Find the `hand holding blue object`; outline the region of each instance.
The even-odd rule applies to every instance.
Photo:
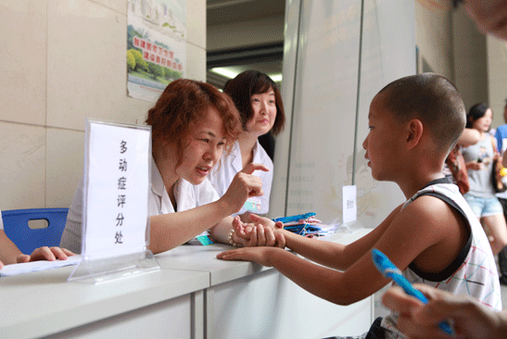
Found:
[[[387,256],[377,249],[372,249],[372,257],[374,264],[379,271],[387,278],[391,279],[397,283],[407,294],[415,297],[425,304],[429,302],[422,292],[414,288],[410,282],[404,277],[399,269],[391,262]],[[455,337],[455,333],[453,329],[448,322],[443,322],[439,324],[440,329],[441,329],[451,337]]]

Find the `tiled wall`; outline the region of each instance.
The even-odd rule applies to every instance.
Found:
[[[85,117],[131,123],[142,123],[152,103],[127,97],[126,78],[127,0],[0,0],[0,208],[4,210],[22,208],[51,207],[68,207],[82,173],[84,146]],[[187,0],[187,77],[205,81],[206,49],[206,0]]]

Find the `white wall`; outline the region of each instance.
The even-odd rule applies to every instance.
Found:
[[[488,102],[488,75],[486,57],[486,38],[484,34],[478,31],[475,25],[462,6],[452,11],[439,9],[434,6],[429,6],[427,2],[422,2],[415,0],[416,16],[416,42],[419,48],[420,57],[419,62],[426,61],[426,67],[419,65],[419,71],[432,71],[444,75],[454,82],[461,94],[467,109],[478,102]]]
[[[486,43],[486,37],[483,33],[479,32],[474,23],[463,7],[458,8],[460,9],[453,12],[453,30],[452,34],[453,40],[454,70],[454,82],[462,96],[467,110],[476,103],[481,102],[487,103],[488,99],[488,76],[486,54],[487,56]]]
[[[487,41],[487,65],[489,77],[488,78],[488,84],[489,94],[488,99],[489,105],[492,109],[494,114],[494,126],[498,126],[504,124],[505,122],[503,118],[504,107],[506,103],[507,95],[507,41],[501,40],[491,36],[488,36]]]
[[[90,117],[129,123],[144,123],[146,111],[154,104],[127,97],[126,80],[127,0],[0,0],[0,113],[0,209],[49,207],[68,207],[82,173],[84,146],[85,117]],[[206,60],[206,0],[187,0],[187,77],[204,81]]]
[[[419,54],[429,66],[433,72],[441,74],[451,79],[453,78],[452,62],[453,56],[452,41],[451,37],[452,29],[451,16],[450,12],[435,9],[415,0],[416,43],[419,49]],[[422,71],[422,65],[419,65],[419,71]],[[423,60],[420,58],[420,62]]]

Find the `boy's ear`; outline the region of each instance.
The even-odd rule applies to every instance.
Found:
[[[421,138],[423,133],[424,127],[422,123],[419,119],[411,119],[407,125],[406,144],[408,149],[412,149],[414,147],[419,144]]]

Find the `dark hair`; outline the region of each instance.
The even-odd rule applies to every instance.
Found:
[[[417,75],[409,76],[393,81],[382,89],[379,93],[386,92],[386,97],[384,101],[385,108],[394,114],[396,118],[403,122],[413,118],[419,119],[425,126],[429,126],[429,130],[438,148],[449,151],[453,148],[464,130],[466,119],[466,113],[463,101],[459,93],[453,83],[446,78],[440,75],[432,73],[424,73]]]
[[[472,128],[474,122],[479,119],[485,116],[486,112],[489,108],[488,106],[483,103],[477,103],[470,108],[468,113],[467,116],[467,121],[466,128]]]
[[[240,114],[244,130],[248,122],[253,117],[253,113],[251,99],[252,95],[265,93],[272,88],[275,94],[275,99],[277,111],[276,118],[271,133],[275,135],[279,134],[284,129],[285,119],[285,115],[281,95],[274,81],[267,75],[261,72],[253,70],[248,70],[239,74],[233,79],[229,80],[226,84],[224,90],[233,100]]]
[[[230,151],[234,141],[236,140],[241,132],[241,124],[239,114],[235,106],[230,97],[221,92],[215,87],[209,84],[198,81],[186,79],[177,79],[169,84],[165,89],[156,103],[148,112],[146,123],[152,126],[152,136],[154,141],[163,138],[171,142],[175,142],[178,147],[179,157],[180,161],[183,152],[182,142],[192,129],[204,120],[206,111],[210,107],[216,108],[222,118],[226,140],[226,151]]]

